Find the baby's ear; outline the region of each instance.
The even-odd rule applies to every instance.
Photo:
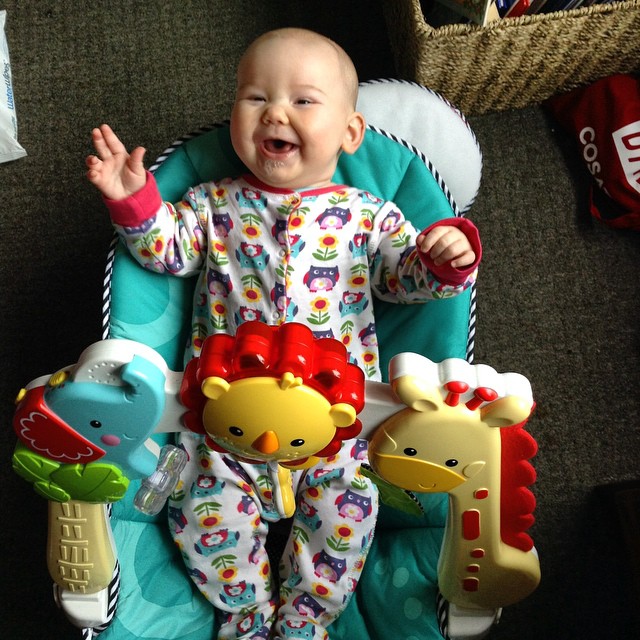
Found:
[[[354,112],[349,119],[342,146],[342,150],[348,154],[353,154],[359,147],[362,143],[365,135],[366,125],[364,116],[358,112]]]

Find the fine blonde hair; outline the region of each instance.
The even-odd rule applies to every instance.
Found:
[[[277,39],[286,40],[295,40],[299,42],[324,46],[331,48],[336,54],[349,106],[355,109],[358,95],[358,78],[356,69],[351,59],[342,47],[329,38],[311,30],[299,28],[283,28],[267,32],[255,39],[246,50],[240,61],[239,69],[245,59],[254,54],[260,45],[268,41]]]

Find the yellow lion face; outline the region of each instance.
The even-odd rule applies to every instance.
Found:
[[[264,376],[240,379],[230,383],[218,377],[207,378],[202,385],[203,394],[208,398],[202,415],[205,428],[210,437],[223,448],[237,455],[258,461],[271,461],[286,462],[308,457],[320,451],[332,441],[337,428],[350,426],[357,416],[353,407],[344,403],[331,404],[323,395],[290,374],[285,374],[280,378]]]

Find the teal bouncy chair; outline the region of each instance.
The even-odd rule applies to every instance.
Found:
[[[339,619],[329,627],[330,640],[387,640],[390,636],[416,640],[484,638],[500,614],[501,608],[526,597],[539,583],[539,563],[528,533],[535,501],[528,487],[536,478],[528,461],[535,453],[535,443],[523,427],[534,405],[528,381],[517,374],[499,374],[485,365],[472,365],[475,328],[475,287],[459,296],[422,305],[395,305],[375,300],[382,372],[389,371],[384,383],[367,384],[361,419],[371,443],[370,458],[382,501],[374,542],[354,598]],[[81,572],[59,557],[66,543],[60,524],[75,516],[63,490],[55,496],[56,478],[64,485],[65,464],[48,471],[48,482],[38,480],[47,464],[33,457],[20,439],[13,466],[50,500],[49,568],[56,585],[59,603],[85,640],[209,640],[216,635],[215,610],[194,587],[168,531],[166,507],[157,512],[166,497],[163,481],[176,475],[182,461],[174,458],[163,396],[150,420],[156,455],[131,472],[127,460],[118,463],[131,482],[103,470],[114,492],[94,503],[88,493],[79,503],[98,524],[95,535],[103,548],[93,566],[101,566],[100,589],[83,589]],[[354,185],[396,203],[419,230],[442,218],[460,215],[470,207],[478,189],[482,163],[477,141],[463,116],[438,95],[416,84],[394,81],[363,83],[359,105],[369,124],[364,143],[354,156],[341,156],[334,182]],[[44,404],[62,375],[69,389],[76,377],[102,375],[105,363],[97,364],[104,345],[122,347],[115,357],[128,381],[162,375],[160,386],[168,397],[180,386],[184,347],[190,326],[194,278],[182,279],[145,272],[115,240],[106,273],[104,340],[83,353],[76,367],[30,383],[26,393],[36,394],[43,384]],[[164,200],[178,201],[190,185],[244,172],[230,144],[228,124],[219,124],[174,143],[152,167]],[[24,415],[15,422],[17,432],[24,423]]]

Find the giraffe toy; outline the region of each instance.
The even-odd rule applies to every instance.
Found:
[[[503,607],[523,599],[537,587],[540,579],[539,561],[532,540],[526,532],[533,523],[534,496],[528,488],[535,480],[535,472],[529,461],[537,451],[536,442],[523,428],[534,407],[530,382],[515,372],[499,374],[488,365],[472,365],[461,359],[450,359],[437,364],[416,354],[402,353],[390,362],[390,384],[397,397],[407,407],[388,418],[372,435],[369,451],[371,464],[375,472],[392,484],[413,492],[444,492],[449,494],[449,512],[438,569],[439,591],[449,605],[449,614],[464,622],[465,617],[486,618],[490,627]],[[454,634],[449,627],[450,637],[470,637],[463,632]]]

